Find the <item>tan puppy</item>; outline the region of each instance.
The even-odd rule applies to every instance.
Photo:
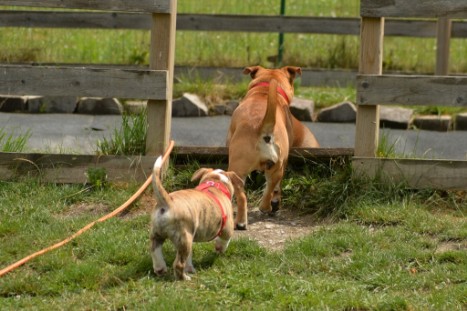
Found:
[[[173,266],[175,277],[181,280],[191,280],[187,273],[195,273],[192,261],[192,243],[215,240],[215,248],[218,253],[224,252],[228,245],[234,229],[233,214],[231,200],[235,188],[243,187],[243,182],[235,173],[203,168],[196,171],[191,180],[201,179],[199,186],[194,189],[176,191],[168,194],[162,185],[160,178],[160,172],[163,165],[162,157],[159,157],[155,163],[153,175],[153,186],[157,203],[151,219],[151,250],[154,272],[159,275],[168,271],[162,252],[162,245],[166,239],[170,239],[175,246],[177,253]]]
[[[319,147],[317,140],[310,130],[294,117],[289,110],[289,106],[294,94],[293,81],[296,75],[301,75],[301,68],[289,66],[278,69],[266,69],[258,66],[244,68],[244,74],[250,74],[252,79],[247,94],[233,114],[227,138],[227,145],[229,149],[229,165],[228,170],[234,172],[244,181],[253,170],[264,171],[267,182],[259,208],[264,212],[276,212],[280,207],[281,189],[280,185],[287,162],[290,147]],[[240,188],[236,194],[238,210],[235,222],[237,229],[244,230],[247,225],[247,201],[244,189]]]

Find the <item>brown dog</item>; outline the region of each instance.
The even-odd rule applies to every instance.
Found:
[[[156,208],[152,214],[151,225],[151,250],[154,272],[159,275],[168,271],[162,252],[162,245],[166,239],[170,239],[175,246],[177,253],[173,266],[175,277],[181,280],[191,280],[187,273],[195,273],[192,261],[192,243],[215,240],[215,248],[218,253],[224,252],[227,248],[234,229],[234,225],[231,198],[234,192],[234,188],[243,188],[243,182],[235,173],[203,168],[196,171],[191,180],[201,179],[199,186],[194,189],[182,190],[168,194],[162,185],[160,178],[160,172],[163,165],[162,157],[159,157],[154,165],[153,180],[153,186],[157,202]]]
[[[264,212],[276,212],[280,206],[281,189],[280,185],[287,162],[290,147],[319,147],[317,140],[310,130],[294,117],[289,110],[289,106],[294,94],[293,81],[296,75],[301,75],[301,68],[288,66],[277,69],[266,69],[258,66],[244,68],[243,74],[250,74],[252,79],[247,94],[233,114],[227,138],[227,145],[229,149],[229,163],[228,170],[234,172],[244,181],[253,170],[264,171],[267,181],[259,209]],[[240,188],[236,193],[236,197],[238,209],[235,223],[238,230],[246,229],[247,223],[247,201],[244,189]]]

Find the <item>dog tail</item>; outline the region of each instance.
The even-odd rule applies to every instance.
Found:
[[[159,156],[156,161],[153,168],[153,185],[154,193],[159,207],[160,206],[171,206],[172,200],[168,193],[164,188],[162,184],[161,178],[161,174],[162,168],[167,157],[168,157],[173,146],[173,140],[169,146],[168,150],[164,156]]]
[[[274,79],[270,81],[269,86],[267,105],[266,112],[264,117],[262,121],[261,127],[260,129],[263,140],[268,144],[271,139],[272,134],[273,136],[273,130],[275,126],[276,120],[276,114],[277,100],[278,102],[277,96],[277,92],[278,84],[277,80]]]

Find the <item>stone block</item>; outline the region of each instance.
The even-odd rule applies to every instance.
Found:
[[[427,115],[423,116],[416,116],[413,121],[413,125],[418,129],[445,132],[451,129],[452,121],[451,116],[445,115],[440,116],[434,115]]]
[[[404,129],[408,129],[412,119],[413,114],[413,110],[405,108],[390,106],[380,106],[380,128]]]
[[[290,105],[290,110],[293,116],[299,120],[302,121],[313,121],[314,107],[314,102],[315,101],[306,99],[298,98],[294,97]]]
[[[86,98],[81,98],[77,106],[76,113],[84,114],[101,115],[118,115],[122,114],[123,110],[123,106],[117,99],[113,98],[104,98],[84,97]]]
[[[343,102],[323,109],[318,113],[317,120],[320,122],[348,123],[355,122],[356,118],[356,106],[352,102],[348,101]]]
[[[7,95],[9,96],[0,96],[0,112],[21,112],[25,110],[26,104],[26,98],[21,96],[13,96]]]
[[[206,105],[197,95],[189,93],[184,93],[182,97],[174,100],[172,103],[172,117],[193,117],[208,116],[208,109]]]
[[[73,96],[35,96],[27,98],[27,102],[28,112],[33,113],[73,113],[76,109],[78,98]]]
[[[467,130],[467,112],[463,112],[465,113],[460,113],[456,115],[455,120],[455,130]]]

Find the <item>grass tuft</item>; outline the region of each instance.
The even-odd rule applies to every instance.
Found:
[[[0,151],[3,152],[21,152],[24,150],[31,135],[31,132],[28,130],[26,133],[22,134],[18,135],[20,136],[13,135],[13,133],[8,134],[3,128],[0,128]]]
[[[112,137],[108,139],[106,138],[98,142],[98,153],[105,155],[144,155],[146,147],[147,119],[146,111],[142,111],[141,113],[133,115],[134,114],[122,114],[122,125],[120,129],[115,129]]]

